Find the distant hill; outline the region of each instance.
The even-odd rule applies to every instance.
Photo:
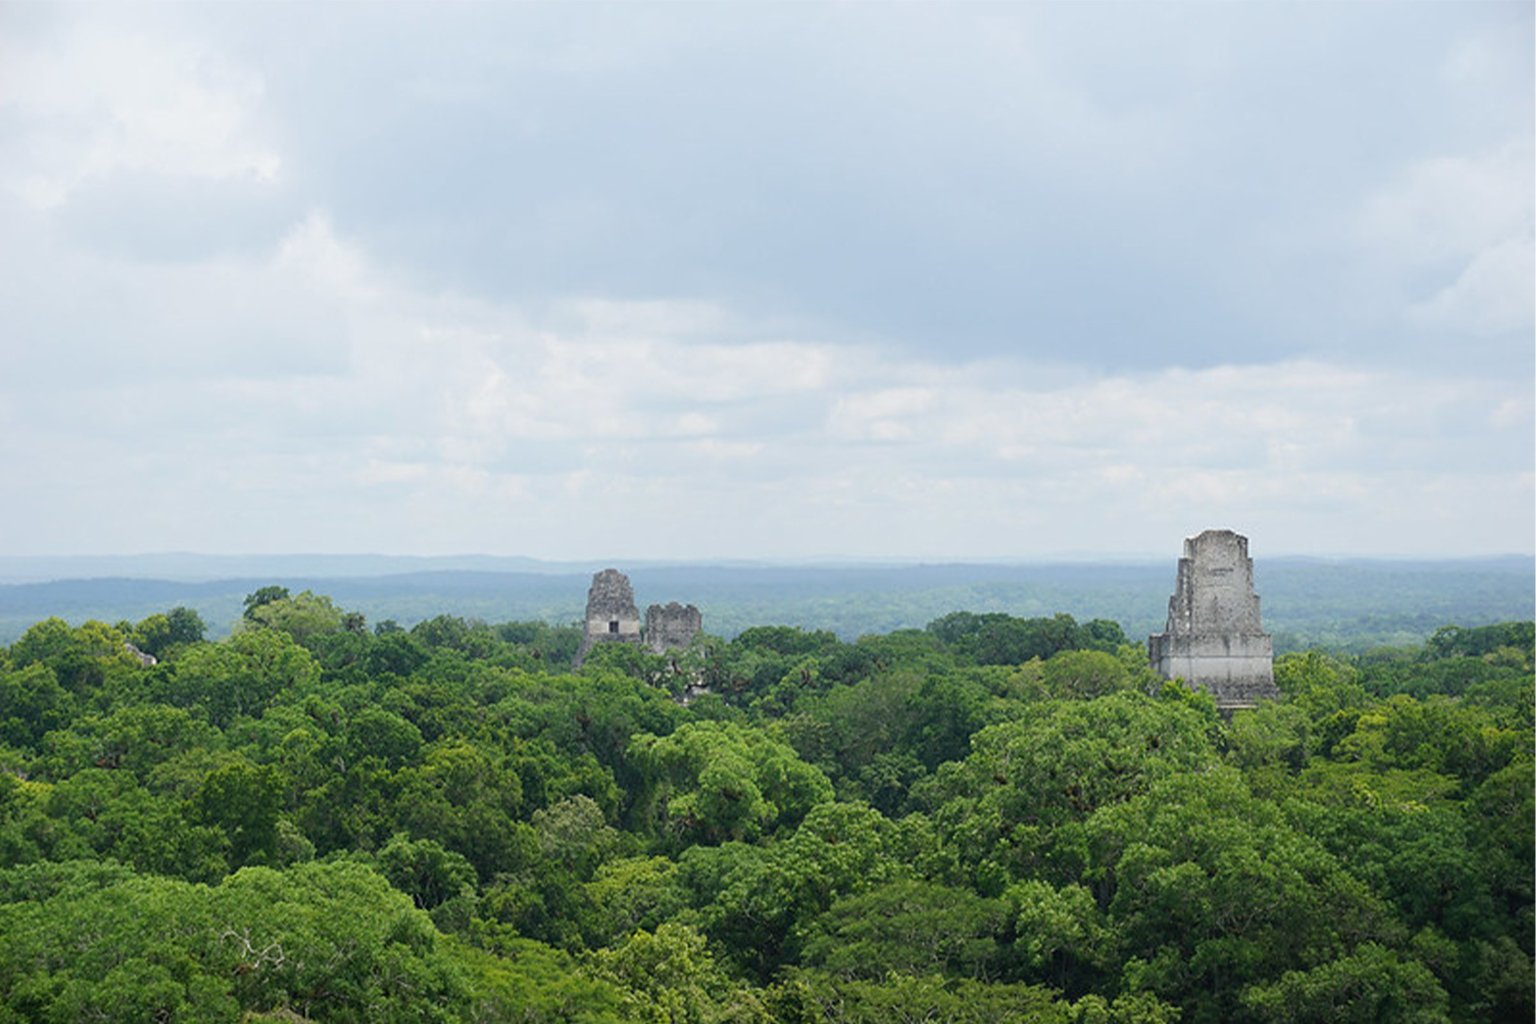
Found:
[[[226,633],[239,616],[244,596],[269,583],[327,594],[343,607],[363,612],[371,623],[390,618],[407,625],[442,613],[494,621],[537,619],[560,624],[580,620],[593,565],[541,563],[526,559],[404,559],[379,556],[296,556],[210,559],[205,556],[147,556],[123,559],[0,559],[0,577],[13,580],[26,571],[105,568],[158,568],[161,576],[141,579],[130,574],[0,584],[0,643],[10,643],[34,622],[55,615],[72,622],[136,620],[181,604],[198,610],[216,636]],[[618,564],[632,579],[640,605],[677,600],[700,606],[708,632],[729,637],[754,624],[784,624],[832,630],[844,638],[922,625],[952,610],[999,611],[1027,617],[1067,612],[1080,619],[1113,618],[1134,638],[1162,629],[1176,563],[992,565],[988,564],[803,566]],[[1443,561],[1257,559],[1254,570],[1265,622],[1281,651],[1313,646],[1355,650],[1380,643],[1416,643],[1443,624],[1473,625],[1533,617],[1535,562],[1527,556]],[[252,571],[208,577],[222,567]]]
[[[79,556],[0,556],[0,584],[115,578],[195,582],[274,577],[338,578],[391,575],[433,571],[516,572],[567,572],[580,570],[586,563],[543,562],[532,558],[476,555],[446,556],[398,556],[362,554],[215,555],[175,552],[158,554]]]

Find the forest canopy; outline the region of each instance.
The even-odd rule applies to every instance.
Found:
[[[842,640],[830,632],[761,625],[660,656],[626,644],[601,645],[572,673],[577,628],[435,616],[408,627],[365,619],[323,595],[273,586],[249,594],[233,634],[212,642],[197,611],[178,606],[130,623],[39,621],[0,653],[0,1020],[863,1022],[1529,1021],[1532,1017],[1532,622],[1441,628],[1420,645],[1281,655],[1274,671],[1284,699],[1224,718],[1207,696],[1158,679],[1115,621],[954,611],[918,628]]]

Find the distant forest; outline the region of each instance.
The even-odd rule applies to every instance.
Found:
[[[375,621],[389,619],[408,626],[443,613],[492,622],[516,620],[562,625],[580,620],[593,568],[546,565],[520,560],[324,558],[212,559],[0,560],[0,578],[34,580],[0,585],[0,643],[14,641],[30,624],[55,614],[73,623],[135,621],[167,607],[186,606],[200,613],[212,636],[225,636],[239,619],[244,595],[273,582],[326,594]],[[1174,583],[1175,561],[1156,564],[948,565],[874,567],[618,566],[629,574],[641,604],[676,600],[700,606],[708,632],[729,638],[754,625],[770,623],[829,630],[847,642],[865,634],[917,628],[954,609],[1036,616],[1064,611],[1084,620],[1103,618],[1119,622],[1132,639],[1162,630]],[[1479,625],[1536,616],[1532,558],[1509,558],[1425,562],[1256,559],[1255,574],[1265,623],[1280,652],[1316,648],[1356,653],[1374,646],[1420,643],[1442,624]],[[33,578],[43,573],[80,571],[175,572],[176,580],[118,576],[50,581]],[[271,569],[266,576],[221,574]],[[398,572],[424,563],[431,569]]]
[[[129,622],[36,621],[0,652],[0,1021],[770,1024],[1273,1024],[1527,1022],[1533,1018],[1533,622],[1440,626],[1425,641],[1351,654],[1297,651],[1275,660],[1281,700],[1224,718],[1206,695],[1151,675],[1142,643],[1111,619],[960,610],[911,628],[842,639],[831,631],[761,624],[659,656],[631,644],[600,644],[573,674],[576,627],[434,614],[413,624],[374,620],[326,595],[268,583],[243,596],[233,634],[213,640],[196,609],[174,605]]]

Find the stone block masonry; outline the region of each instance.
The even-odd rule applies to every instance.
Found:
[[[1150,666],[1165,679],[1182,678],[1188,686],[1210,692],[1223,712],[1254,706],[1259,700],[1280,698],[1274,683],[1272,638],[1262,630],[1258,596],[1254,593],[1252,567],[1247,538],[1228,530],[1208,530],[1184,542],[1183,558],[1179,559],[1175,592],[1170,599],[1166,631],[1148,638]]]
[[[671,601],[668,605],[651,604],[646,612],[644,633],[646,644],[653,653],[659,654],[669,650],[685,648],[702,629],[702,614],[693,604],[683,605]]]
[[[639,643],[640,639],[640,619],[631,584],[626,575],[611,567],[595,574],[588,595],[582,642],[573,665],[579,667],[592,647],[598,643],[613,642]]]
[[[687,646],[702,628],[702,615],[695,606],[672,602],[664,606],[652,604],[647,610],[643,632],[631,582],[627,576],[615,569],[609,568],[595,574],[588,594],[582,641],[572,666],[579,668],[593,647],[601,643],[645,644],[652,652],[659,653]]]

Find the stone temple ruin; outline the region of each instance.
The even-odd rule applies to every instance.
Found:
[[[702,629],[702,614],[694,605],[682,605],[676,602],[670,602],[665,606],[653,604],[647,608],[643,633],[645,643],[652,652],[659,654],[669,650],[686,647]]]
[[[614,569],[605,569],[594,576],[588,595],[582,644],[576,657],[576,665],[580,665],[588,651],[597,643],[608,642],[638,643],[641,637],[640,620],[630,581],[625,575]]]
[[[664,605],[651,604],[646,611],[643,630],[631,583],[627,576],[615,569],[609,568],[595,574],[588,595],[582,642],[573,664],[578,668],[594,646],[601,643],[643,644],[651,651],[658,654],[687,646],[702,628],[702,615],[697,607],[674,602]]]
[[[1273,652],[1271,636],[1262,630],[1258,598],[1253,589],[1252,560],[1248,555],[1247,538],[1228,530],[1208,530],[1184,541],[1183,557],[1179,560],[1175,593],[1170,597],[1166,631],[1149,637],[1148,648],[1152,668],[1166,679],[1182,678],[1188,686],[1210,692],[1223,712],[1253,707],[1260,700],[1280,698],[1273,680]]]

